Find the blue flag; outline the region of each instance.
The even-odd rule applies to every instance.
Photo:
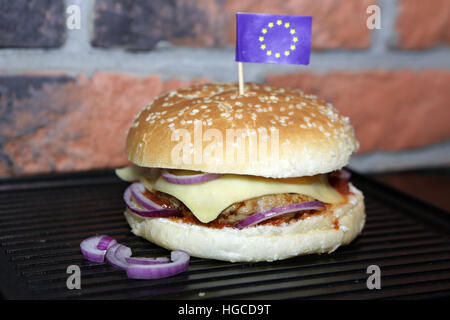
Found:
[[[237,30],[236,45],[236,61],[243,62],[308,65],[310,56],[311,44],[312,16],[277,15],[244,13],[236,13]]]

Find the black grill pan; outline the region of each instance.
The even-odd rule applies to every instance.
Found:
[[[168,251],[133,235],[122,214],[124,208],[122,194],[127,185],[116,177],[112,171],[100,171],[2,180],[0,186],[0,291],[4,299],[300,299],[312,299],[441,298],[450,296],[450,214],[354,172],[352,182],[365,193],[367,218],[366,226],[361,236],[351,244],[330,254],[305,256],[269,263],[229,263],[211,260],[192,258],[188,271],[170,278],[155,280],[133,280],[127,278],[125,272],[106,264],[84,261],[79,249],[79,243],[85,238],[95,234],[107,234],[133,249],[134,255],[149,256],[168,255]],[[366,282],[369,275],[366,268],[370,265],[378,265],[381,271],[381,289],[368,290]],[[66,282],[69,275],[66,268],[71,265],[79,266],[81,271],[81,289],[68,289]]]

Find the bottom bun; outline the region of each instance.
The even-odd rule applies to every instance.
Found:
[[[242,262],[271,261],[284,259],[296,256],[317,253],[330,253],[336,250],[339,246],[349,244],[362,230],[365,223],[365,213],[363,193],[350,184],[351,194],[347,203],[340,206],[334,206],[333,210],[329,210],[325,213],[311,216],[307,218],[279,225],[260,225],[240,230],[228,227],[219,229],[163,218],[144,218],[126,209],[125,216],[135,235],[142,237],[169,250],[184,250],[192,256],[234,262]]]

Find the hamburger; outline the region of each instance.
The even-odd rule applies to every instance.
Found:
[[[184,250],[192,256],[233,262],[244,261],[273,261],[307,254],[330,253],[355,239],[364,227],[365,217],[363,194],[349,182],[349,173],[343,169],[359,146],[348,118],[343,116],[330,104],[299,90],[249,83],[245,84],[245,93],[240,95],[236,83],[212,83],[196,85],[172,91],[158,97],[140,111],[133,122],[127,136],[126,153],[132,165],[115,171],[122,180],[132,182],[123,195],[126,205],[125,216],[133,233],[169,250]]]

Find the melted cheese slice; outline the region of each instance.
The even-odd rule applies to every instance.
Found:
[[[215,219],[225,209],[234,203],[270,194],[291,193],[303,194],[326,203],[337,203],[345,201],[344,197],[328,184],[326,175],[300,178],[274,179],[253,176],[235,175],[224,175],[217,179],[198,184],[190,185],[183,185],[170,183],[160,176],[149,175],[144,172],[134,169],[127,169],[125,174],[125,168],[121,173],[122,177],[126,176],[128,181],[133,180],[139,180],[150,190],[154,190],[163,192],[175,197],[184,203],[201,222],[207,223]]]

